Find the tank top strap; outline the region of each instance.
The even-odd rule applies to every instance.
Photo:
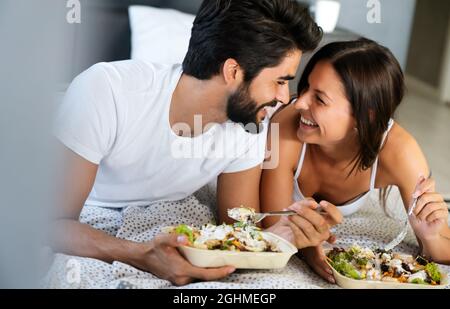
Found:
[[[371,177],[370,184],[370,190],[374,190],[375,188],[375,184],[378,166],[379,161],[379,157],[378,155],[372,167]],[[392,128],[395,123],[393,119],[390,119],[390,120],[388,124],[388,128],[384,134],[382,140],[381,146],[380,149],[383,147],[386,141],[388,135]]]
[[[302,149],[302,150],[297,167],[296,172],[294,178],[295,180],[299,178],[304,161],[306,153],[307,145],[308,144],[304,143]]]

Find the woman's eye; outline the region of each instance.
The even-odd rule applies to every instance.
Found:
[[[321,104],[326,105],[324,101],[317,95],[316,94],[316,98]]]

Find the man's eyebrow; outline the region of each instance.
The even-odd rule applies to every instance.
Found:
[[[286,81],[295,79],[295,76],[287,75],[285,76],[280,77],[277,79],[282,80],[286,80]]]

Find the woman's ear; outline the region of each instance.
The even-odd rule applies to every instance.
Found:
[[[238,63],[235,59],[229,58],[224,63],[222,71],[222,74],[225,84],[233,90],[237,90],[243,81],[244,77],[244,74],[242,69]]]

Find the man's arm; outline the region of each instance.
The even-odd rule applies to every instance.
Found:
[[[160,278],[168,280],[177,285],[182,285],[190,283],[195,279],[208,280],[216,280],[224,277],[233,272],[234,268],[226,267],[211,269],[205,269],[194,267],[182,257],[176,248],[187,244],[187,239],[183,236],[163,234],[157,236],[148,243],[136,243],[111,236],[88,225],[79,222],[79,215],[94,184],[98,166],[86,160],[64,147],[63,152],[64,158],[61,193],[58,198],[59,202],[55,211],[54,226],[50,238],[51,246],[56,251],[78,256],[90,257],[108,262],[119,261],[152,273]]]
[[[57,198],[58,202],[54,211],[54,224],[51,235],[50,241],[54,250],[68,254],[93,258],[102,260],[107,262],[120,261],[129,262],[130,252],[136,252],[136,244],[131,242],[119,239],[111,236],[88,225],[79,222],[79,216],[86,200],[93,186],[98,168],[98,165],[90,162],[63,146],[62,151],[63,159],[61,181],[59,189],[60,194]]]

